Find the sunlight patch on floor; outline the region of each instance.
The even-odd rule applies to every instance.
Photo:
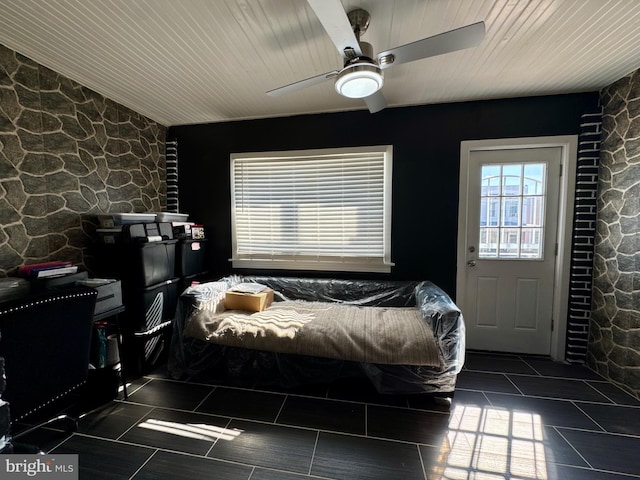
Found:
[[[448,433],[441,448],[441,463],[437,478],[444,480],[503,480],[507,478],[515,480],[548,480],[543,427],[540,416],[534,413],[487,407],[469,406],[460,405],[452,410]]]
[[[152,419],[148,419],[138,425],[138,427],[184,437],[208,441],[215,441],[219,439],[231,441],[241,434],[243,430],[225,428],[206,424],[188,424]]]

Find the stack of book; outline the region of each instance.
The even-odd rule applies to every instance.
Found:
[[[63,276],[76,273],[78,270],[78,266],[69,261],[52,261],[27,265],[21,265],[18,269],[18,274],[23,277],[27,278],[36,279],[49,278]]]

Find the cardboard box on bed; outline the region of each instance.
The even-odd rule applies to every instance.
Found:
[[[274,294],[272,290],[268,288],[256,294],[227,291],[225,298],[225,309],[230,310],[243,310],[253,312],[259,312],[265,310],[273,302]]]

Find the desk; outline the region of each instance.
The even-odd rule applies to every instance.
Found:
[[[92,288],[72,287],[56,290],[49,290],[22,298],[3,302],[0,306],[0,330],[3,338],[0,344],[0,357],[4,357],[7,385],[2,397],[11,404],[11,421],[16,423],[85,385],[88,375],[91,336],[93,327],[93,316],[97,294]]]
[[[123,396],[125,400],[128,396],[124,368],[121,333],[120,329],[119,314],[125,311],[124,305],[120,305],[112,309],[94,315],[93,318],[94,323],[101,321],[106,321],[107,324],[113,326],[116,332],[116,337],[120,368],[120,374],[123,390]],[[106,319],[113,319],[113,321],[109,321]]]

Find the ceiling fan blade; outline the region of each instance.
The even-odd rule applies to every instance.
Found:
[[[359,44],[340,0],[306,0],[318,18],[342,57],[345,57],[345,49],[349,48],[353,49],[358,56],[362,54]]]
[[[312,86],[319,84],[327,80],[334,78],[338,75],[338,71],[333,71],[312,77],[283,86],[266,92],[269,95],[275,97],[283,95],[306,88]]]
[[[479,22],[401,46],[393,48],[378,54],[377,57],[380,68],[387,68],[399,64],[406,63],[421,59],[468,48],[478,45],[484,37],[485,33],[485,26],[484,22]]]
[[[375,113],[382,110],[387,107],[387,103],[385,98],[380,89],[373,94],[369,96],[364,98],[364,100],[370,112],[371,113]]]

